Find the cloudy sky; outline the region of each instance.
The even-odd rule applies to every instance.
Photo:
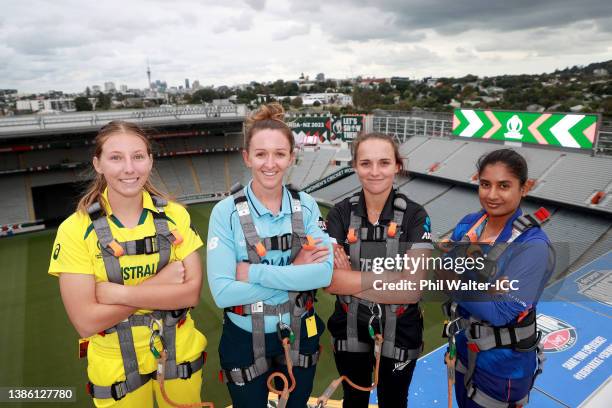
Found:
[[[353,76],[462,76],[466,74],[489,75],[550,72],[555,69],[612,59],[612,3],[608,0],[278,0],[150,0],[144,1],[122,0],[2,0],[0,16],[0,88],[16,88],[21,92],[40,92],[49,90],[82,91],[86,86],[101,85],[106,81],[142,88],[146,86],[146,65],[150,62],[153,79],[166,80],[170,86],[184,84],[184,79],[199,80],[202,85],[230,85],[257,80],[295,79],[302,72],[313,77],[321,71],[328,77],[341,78]]]

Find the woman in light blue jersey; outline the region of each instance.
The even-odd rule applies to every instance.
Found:
[[[282,397],[289,407],[304,407],[311,393],[319,349],[319,338],[324,329],[324,324],[314,312],[314,297],[316,289],[328,286],[332,275],[333,263],[329,238],[319,227],[320,213],[314,198],[283,185],[283,177],[294,160],[294,141],[292,132],[283,120],[285,110],[277,103],[264,106],[250,116],[245,124],[245,148],[243,155],[245,163],[252,171],[252,180],[245,188],[239,187],[232,189],[232,195],[217,204],[212,211],[209,228],[207,251],[207,266],[209,285],[217,306],[224,309],[224,325],[219,350],[223,379],[227,384],[234,407],[267,407],[268,389],[286,389]],[[282,372],[288,381],[285,385],[278,375],[268,378],[275,372]],[[287,369],[288,359],[293,369]]]

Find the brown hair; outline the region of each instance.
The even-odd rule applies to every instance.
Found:
[[[388,142],[392,146],[394,153],[396,163],[399,165],[399,169],[400,171],[404,170],[403,159],[400,154],[398,145],[392,137],[386,134],[377,132],[373,132],[367,133],[363,132],[358,135],[356,139],[353,143],[352,150],[352,161],[351,163],[353,167],[356,167],[357,159],[357,155],[360,144],[367,140],[373,139],[377,139],[382,140]]]
[[[290,145],[290,153],[293,153],[295,143],[293,133],[289,127],[284,121],[285,111],[281,104],[275,102],[263,105],[258,110],[254,112],[246,119],[244,127],[244,144],[247,151],[249,150],[251,140],[255,133],[261,130],[268,129],[280,130],[286,137]]]
[[[94,140],[94,156],[100,159],[103,150],[103,146],[110,136],[116,133],[129,133],[138,136],[145,144],[148,156],[152,154],[152,147],[145,131],[135,124],[124,121],[111,121],[100,129]],[[107,187],[107,183],[103,175],[96,172],[94,178],[90,183],[86,191],[78,203],[76,211],[82,211],[86,213],[88,208],[97,201],[100,205],[103,210],[106,204],[103,198],[103,190]],[[149,193],[163,198],[171,201],[172,197],[156,188],[148,178],[143,188]]]

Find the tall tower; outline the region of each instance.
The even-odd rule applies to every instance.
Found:
[[[151,89],[151,74],[149,62],[147,60],[147,70],[148,84],[148,88]]]

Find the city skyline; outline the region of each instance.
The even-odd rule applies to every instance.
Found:
[[[312,79],[321,71],[328,77],[341,79],[359,75],[375,77],[404,76],[412,78],[473,75],[534,74],[612,59],[612,8],[605,0],[571,1],[562,0],[498,2],[475,0],[467,7],[457,2],[437,0],[383,1],[371,4],[361,0],[342,0],[330,4],[315,0],[309,2],[264,0],[231,1],[220,5],[209,0],[201,1],[181,0],[171,4],[161,1],[111,2],[86,4],[70,0],[49,3],[36,0],[25,2],[10,0],[3,3],[3,14],[0,18],[0,88],[15,88],[21,93],[39,93],[54,89],[74,93],[106,82],[142,89],[147,87],[147,63],[151,68],[151,80],[166,81],[169,87],[184,85],[186,77],[204,86],[235,85],[254,81],[294,80],[303,72]]]

